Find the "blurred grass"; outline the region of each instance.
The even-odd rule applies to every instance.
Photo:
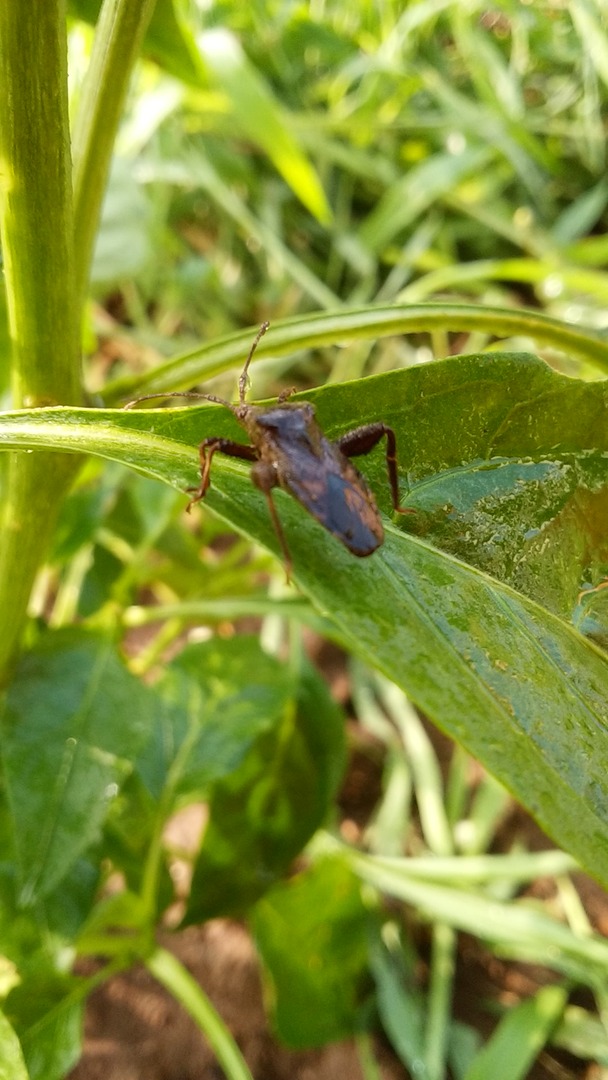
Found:
[[[444,297],[481,303],[537,306],[550,315],[597,328],[605,327],[607,184],[605,180],[605,130],[608,58],[607,15],[599,1],[530,5],[506,1],[491,11],[479,1],[349,6],[336,0],[321,6],[263,2],[254,5],[218,4],[188,28],[193,40],[202,32],[207,73],[198,84],[179,85],[152,65],[142,68],[118,147],[127,169],[116,169],[107,204],[106,227],[117,230],[122,242],[97,267],[97,297],[113,293],[114,308],[138,341],[165,355],[237,327],[319,308]],[[226,74],[225,54],[243,58],[243,74],[277,127],[275,163],[270,159],[267,134],[233,74]],[[421,360],[415,339],[397,350],[390,343],[374,353],[374,368]],[[312,179],[308,210],[295,177],[280,165],[291,142]],[[133,215],[134,191],[145,204],[145,225]],[[134,268],[135,229],[140,247],[143,227],[147,241]]]

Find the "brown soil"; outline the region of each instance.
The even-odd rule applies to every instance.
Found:
[[[92,996],[87,1009],[84,1056],[69,1080],[220,1080],[224,1076],[198,1029],[181,1008],[144,969],[140,968],[112,980]],[[227,920],[214,920],[200,928],[190,928],[163,941],[198,979],[233,1033],[256,1080],[364,1080],[354,1045],[348,1041],[316,1051],[292,1052],[282,1048],[270,1034],[263,1007],[260,981],[254,947],[245,927]],[[384,1046],[377,1044],[381,1080],[405,1080],[407,1074]]]

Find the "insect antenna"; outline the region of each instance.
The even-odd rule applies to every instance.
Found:
[[[141,401],[173,397],[200,399],[223,405],[234,411],[235,405],[222,398],[213,395],[196,392],[163,392],[154,394],[143,395],[129,402],[123,406],[123,410],[131,410]],[[239,394],[239,404],[244,404],[247,389],[249,385],[248,372],[249,366],[258,344],[269,328],[270,323],[266,320],[260,327],[250,349],[238,382]]]
[[[260,327],[251,347],[238,382],[239,392],[239,404],[244,404],[247,390],[249,385],[248,370],[250,364],[258,344],[269,328],[270,324],[268,321],[264,321]]]

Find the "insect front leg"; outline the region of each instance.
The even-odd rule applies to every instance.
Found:
[[[257,461],[251,471],[252,482],[263,492],[266,498],[273,526],[281,548],[287,583],[290,581],[292,566],[292,562],[290,553],[272,495],[272,489],[278,485],[277,469],[272,464],[262,461]]]
[[[393,508],[395,512],[404,513],[415,513],[413,510],[400,507],[397,467],[396,438],[393,429],[382,422],[365,425],[344,434],[335,444],[348,457],[360,456],[368,453],[375,447],[382,437],[386,436],[386,460],[387,470],[391,491]]]
[[[210,484],[210,477],[211,465],[214,454],[219,451],[225,455],[248,461],[256,461],[258,456],[254,447],[237,443],[231,440],[217,437],[209,437],[201,442],[199,449],[201,480],[198,488],[188,488],[187,490],[194,493],[186,508],[188,512],[193,505],[204,498]]]

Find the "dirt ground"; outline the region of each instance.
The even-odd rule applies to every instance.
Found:
[[[220,1080],[224,1076],[198,1030],[176,1002],[142,969],[114,979],[92,997],[87,1011],[85,1053],[77,1068],[70,1075],[70,1080]],[[260,982],[253,944],[244,926],[225,920],[215,920],[200,928],[193,928],[164,940],[204,987],[235,1036],[253,1074],[258,1080],[364,1080],[353,1043],[344,1042],[321,1050],[294,1053],[280,1047],[269,1031],[263,1008]],[[377,1045],[382,1080],[403,1080],[407,1075],[385,1046]]]

